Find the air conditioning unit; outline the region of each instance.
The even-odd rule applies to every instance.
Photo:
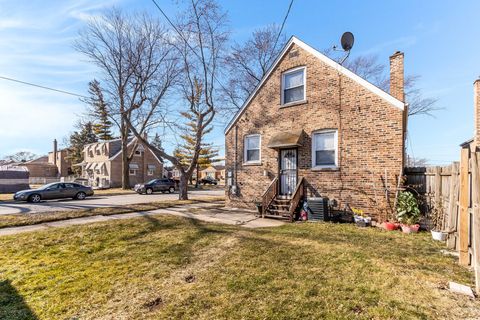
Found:
[[[311,221],[327,221],[330,219],[329,208],[328,203],[329,199],[325,197],[309,197],[311,198],[307,198],[307,202],[309,209],[308,216],[308,220]]]

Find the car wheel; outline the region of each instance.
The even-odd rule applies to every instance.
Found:
[[[39,203],[41,200],[41,196],[38,194],[34,194],[30,196],[29,195],[28,201],[34,203]]]
[[[169,193],[173,193],[175,190],[175,188],[173,187],[169,187],[169,191],[168,189]]]
[[[146,194],[151,195],[153,193],[153,189],[151,188],[147,188],[146,190]]]
[[[83,192],[78,192],[76,195],[75,199],[80,200],[84,200],[86,198],[86,194]]]

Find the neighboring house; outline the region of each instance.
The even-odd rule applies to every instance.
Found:
[[[210,177],[217,180],[217,181],[222,182],[225,180],[225,166],[223,165],[211,165],[206,168],[200,171],[200,179],[203,179],[207,177]]]
[[[54,164],[49,162],[49,156],[43,156],[36,159],[17,164],[20,166],[26,167],[29,172],[30,178],[57,178],[58,174],[58,167]]]
[[[83,177],[88,179],[91,185],[104,188],[113,187],[120,187],[122,183],[122,160],[121,139],[117,139],[108,141],[89,144],[84,147],[84,160],[81,165]],[[138,183],[143,183],[151,179],[163,177],[163,162],[154,153],[134,137],[128,142],[128,152],[135,152],[129,166],[129,178],[131,187]]]
[[[289,217],[300,202],[300,198],[317,197],[327,197],[334,202],[339,210],[349,206],[361,209],[378,220],[385,220],[387,209],[391,212],[404,162],[404,143],[407,110],[404,100],[404,53],[397,52],[390,57],[390,93],[385,92],[293,36],[258,86],[229,124],[225,131],[226,140],[227,206],[241,206],[253,208],[256,201],[263,201],[267,208],[266,215]]]
[[[55,179],[63,177],[67,177],[73,174],[71,167],[71,162],[68,158],[69,153],[69,149],[62,149],[58,150],[56,138],[53,142],[53,151],[48,153],[48,156],[42,156],[36,159],[17,164],[27,168],[29,172],[31,182],[35,183],[38,182],[42,183],[41,179],[47,179],[43,182],[47,182],[51,179]]]
[[[477,79],[474,83],[474,134],[473,138],[461,144],[461,147],[465,149],[466,148],[472,152],[479,151],[480,147],[480,79]]]

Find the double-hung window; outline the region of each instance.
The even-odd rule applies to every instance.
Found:
[[[302,101],[306,100],[305,95],[306,91],[305,80],[305,67],[301,67],[288,71],[284,72],[282,75],[282,104],[288,104]]]
[[[334,168],[338,166],[338,149],[337,134],[337,130],[321,130],[323,131],[314,132],[312,136],[312,168]]]
[[[245,137],[244,144],[244,162],[247,163],[260,163],[260,136],[259,134],[255,134],[253,135],[249,135]]]

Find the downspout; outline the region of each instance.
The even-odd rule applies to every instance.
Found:
[[[235,140],[234,145],[235,143],[234,162],[234,181],[233,185],[235,189],[235,195],[237,192],[237,185],[238,181],[237,174],[237,170],[238,152],[238,127],[239,126],[235,125]]]

